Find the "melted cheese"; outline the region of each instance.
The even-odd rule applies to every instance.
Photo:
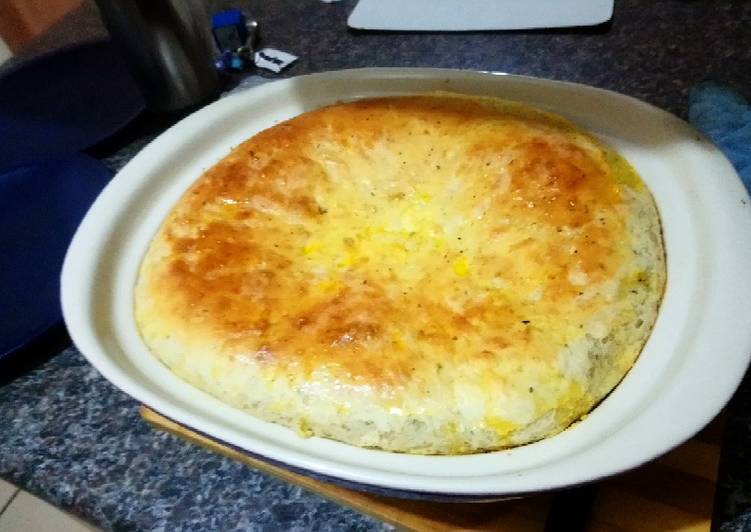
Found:
[[[266,130],[237,147],[189,190],[166,221],[144,261],[135,306],[143,336],[158,356],[177,372],[204,389],[265,418],[352,443],[413,452],[469,452],[529,441],[560,430],[590,409],[622,377],[643,344],[654,317],[664,281],[664,268],[657,216],[649,194],[634,170],[616,153],[559,117],[500,100],[437,95],[367,100],[318,109]],[[434,427],[409,444],[392,435],[401,425]],[[245,388],[252,382],[263,382],[263,394],[277,387],[274,408]],[[597,357],[626,361],[615,372],[602,366]],[[198,369],[203,358],[214,368],[207,379]]]

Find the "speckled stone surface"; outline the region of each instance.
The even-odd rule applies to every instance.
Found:
[[[136,403],[107,383],[74,348],[68,348],[13,379],[0,364],[0,443],[0,476],[105,528],[119,530],[380,530],[388,527],[294,487],[153,429],[139,419]],[[355,0],[329,4],[313,0],[244,1],[260,21],[262,45],[281,48],[301,57],[284,75],[369,66],[428,66],[503,71],[585,83],[633,95],[685,117],[689,87],[709,77],[730,84],[751,95],[751,2],[617,0],[612,24],[592,29],[536,32],[447,34],[373,33],[347,31],[345,22]],[[724,532],[751,531],[751,379],[747,379],[731,405],[716,511],[715,527]],[[86,5],[32,45],[24,54],[26,58],[62,45],[104,36],[94,8]],[[147,116],[93,153],[116,170],[172,121]],[[44,345],[28,356],[46,358],[60,350]]]
[[[386,526],[235,462],[153,429],[139,418],[136,403],[104,380],[74,348],[68,348],[41,367],[0,389],[0,476],[107,529],[124,530],[386,530]]]

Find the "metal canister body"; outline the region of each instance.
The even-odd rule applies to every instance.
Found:
[[[204,103],[217,96],[219,89],[218,75],[213,65],[214,52],[210,32],[210,22],[205,3],[201,0],[96,0],[104,22],[114,41],[121,50],[143,92],[149,107],[155,110],[174,111]]]

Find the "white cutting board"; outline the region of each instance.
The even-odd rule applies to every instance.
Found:
[[[612,17],[614,0],[360,0],[347,21],[350,28],[376,30],[427,31],[515,30],[596,25],[607,21]]]

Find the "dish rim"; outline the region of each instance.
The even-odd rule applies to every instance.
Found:
[[[748,196],[732,166],[714,146],[677,117],[632,97],[580,84],[498,73],[418,68],[367,68],[311,74],[272,82],[226,97],[183,119],[151,142],[118,173],[92,206],[73,238],[63,266],[61,289],[64,317],[73,341],[92,364],[118,388],[170,418],[224,442],[298,469],[359,484],[410,492],[479,497],[515,495],[584,483],[632,468],[668,451],[697,432],[725,405],[740,382],[751,357],[751,286],[743,281],[743,266],[751,261],[751,213]],[[697,211],[683,215],[672,211],[666,200],[655,197],[662,220],[663,207],[692,229],[665,235],[668,252],[668,283],[664,297],[679,298],[688,307],[700,301],[704,307],[684,309],[693,316],[676,335],[671,333],[661,311],[647,346],[659,331],[661,341],[687,350],[680,357],[674,353],[666,360],[650,359],[671,380],[657,396],[636,395],[640,412],[627,417],[626,425],[615,429],[601,420],[603,404],[608,404],[609,412],[624,416],[625,398],[635,396],[630,383],[629,396],[619,392],[640,366],[641,357],[620,385],[588,416],[588,420],[542,441],[517,448],[469,456],[473,471],[482,471],[481,465],[530,455],[523,449],[536,448],[532,453],[562,452],[575,440],[561,436],[574,433],[597,416],[602,439],[595,442],[590,429],[588,447],[580,445],[564,456],[490,475],[435,474],[430,469],[465,457],[418,456],[366,450],[318,438],[284,447],[259,435],[243,435],[224,418],[211,418],[194,404],[191,412],[175,398],[176,389],[151,388],[133,377],[108,352],[113,340],[100,334],[109,326],[107,317],[98,315],[99,303],[94,302],[104,263],[114,260],[101,254],[113,238],[131,238],[115,218],[124,215],[122,203],[130,201],[157,164],[149,159],[170,146],[173,153],[201,143],[196,139],[232,112],[274,95],[298,95],[302,86],[314,91],[314,98],[326,100],[326,86],[364,86],[367,82],[395,87],[422,85],[428,90],[443,86],[450,91],[473,86],[482,93],[490,88],[519,95],[533,94],[522,102],[548,109],[534,98],[558,94],[580,111],[594,104],[605,110],[620,106],[639,116],[651,117],[652,141],[668,142],[658,134],[674,134],[684,164],[685,182],[669,201],[688,201]],[[698,259],[682,265],[689,273],[671,272],[672,256],[669,244],[691,251],[687,256]],[[709,365],[708,355],[695,346],[720,345],[726,357],[722,364]],[[123,343],[116,315],[124,310],[113,301],[114,335]],[[290,430],[260,422],[275,437]],[[699,180],[695,174],[705,165],[714,170]],[[676,410],[690,397],[690,412]],[[693,250],[692,241],[700,238],[704,248]],[[327,460],[313,452],[313,448],[329,452]],[[237,420],[248,422],[247,415],[235,412]],[[691,329],[700,317],[705,325]],[[115,273],[124,268],[114,259]],[[623,117],[626,130],[635,126]],[[554,111],[569,117],[567,109]],[[206,399],[195,389],[194,396]],[[693,285],[681,285],[687,278]],[[652,178],[654,186],[663,186]]]

